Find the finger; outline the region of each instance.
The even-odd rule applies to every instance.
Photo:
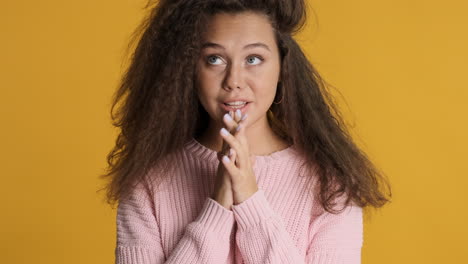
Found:
[[[237,175],[238,171],[238,169],[235,165],[233,161],[228,156],[224,155],[222,159],[222,162],[225,168],[228,172],[231,178],[231,180],[233,176]]]
[[[236,124],[235,125],[230,131],[234,134],[235,133],[235,129],[237,129],[238,124],[240,121],[242,117],[241,111],[238,109],[232,114],[234,114],[234,117],[233,118]]]
[[[239,123],[242,117],[242,114],[240,110],[238,108],[235,113],[235,117],[234,120],[238,123]]]
[[[240,166],[242,166],[242,161],[244,160],[243,153],[244,155],[244,150],[242,146],[238,140],[228,131],[224,128],[223,127],[220,131],[220,134],[223,138],[236,153],[237,157],[236,160],[240,162],[236,163]]]
[[[247,113],[242,117],[242,118],[236,130],[236,132],[235,136],[238,140],[242,146],[245,154],[247,154],[240,157],[238,159],[240,164],[242,164],[248,166],[251,164],[250,166],[253,166],[251,161],[250,158],[250,151],[246,135],[246,130],[249,120]],[[242,167],[244,166],[239,166],[240,169],[244,168]]]
[[[223,155],[227,155],[228,153],[229,146],[223,139],[223,144],[221,149],[222,150],[218,152],[218,159],[221,161]]]
[[[244,146],[248,146],[247,138],[245,132],[249,122],[249,119],[247,113],[242,117],[242,118],[237,128],[236,129],[236,136],[239,140]]]
[[[248,116],[246,112],[244,115],[244,116],[241,117],[238,122],[238,126],[236,128],[235,133],[237,133],[240,129],[240,125],[242,124],[246,126],[247,126],[248,122],[247,116]]]
[[[240,110],[238,108],[235,113],[235,116],[234,121],[238,123],[237,124],[235,128],[231,133],[236,137],[237,132],[239,128],[239,123],[240,123],[242,118],[242,114]]]
[[[236,155],[237,157],[236,151],[234,149],[230,148],[229,155],[230,153],[229,157],[232,162],[234,162],[235,165],[237,162]]]
[[[247,118],[248,114],[249,113],[245,113],[243,117],[242,115],[241,121],[245,120]]]
[[[232,131],[234,129],[235,129],[230,121],[234,116],[234,112],[232,111],[230,111],[226,113],[225,114],[223,117],[223,121],[228,129],[230,131]],[[219,159],[220,161],[223,155],[229,155],[228,150],[229,152],[229,145],[223,140],[222,148],[220,152],[221,155]],[[235,126],[236,128],[237,126],[237,122]]]
[[[226,128],[230,131],[232,131],[237,128],[237,123],[232,116],[228,113],[227,113],[223,116],[223,121]]]

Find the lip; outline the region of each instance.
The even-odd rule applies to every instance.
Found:
[[[241,108],[236,108],[228,106],[223,103],[220,103],[222,109],[227,112],[232,111],[240,110],[243,116],[246,113],[251,103],[252,102],[248,102]],[[233,101],[229,101],[227,102],[241,101],[243,100],[234,100]]]
[[[244,98],[235,98],[237,99],[232,99],[224,101],[223,103],[228,103],[240,101],[250,103],[250,101]]]

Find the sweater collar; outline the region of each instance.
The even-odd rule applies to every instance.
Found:
[[[193,154],[203,160],[208,160],[213,162],[217,160],[217,152],[214,150],[208,148],[203,145],[194,138],[192,137],[185,145],[186,149]],[[290,145],[290,146],[286,148],[272,153],[268,155],[255,156],[256,158],[256,163],[268,163],[285,158],[292,156],[296,151],[294,145]]]

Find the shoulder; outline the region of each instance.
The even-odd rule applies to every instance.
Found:
[[[171,190],[175,188],[190,188],[202,179],[199,177],[206,177],[214,173],[213,171],[216,167],[217,163],[216,153],[213,154],[201,149],[192,142],[188,142],[182,147],[170,154],[166,156],[158,164],[153,166],[148,176],[152,186],[159,191],[163,191]]]

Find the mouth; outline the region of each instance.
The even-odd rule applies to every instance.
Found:
[[[240,110],[243,115],[247,110],[251,102],[235,102],[233,103],[228,104],[226,103],[221,103],[221,106],[226,112]]]

